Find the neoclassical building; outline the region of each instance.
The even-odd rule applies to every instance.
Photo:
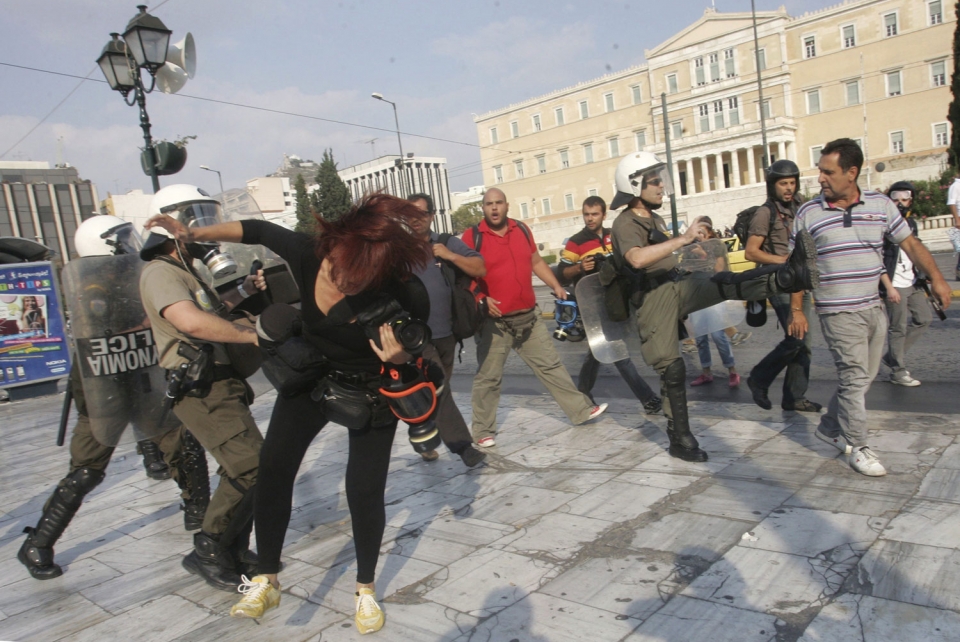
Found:
[[[732,224],[737,211],[764,200],[760,99],[751,13],[720,13],[708,8],[697,22],[644,54],[646,63],[476,117],[485,185],[502,187],[511,203],[511,215],[530,222],[545,247],[556,248],[582,225],[579,213],[582,200],[593,193],[611,200],[615,168],[622,154],[645,149],[666,158],[662,98],[664,93],[680,221],[706,213],[721,227]],[[824,142],[844,136],[859,140],[868,158],[861,184],[876,189],[903,178],[926,178],[942,170],[951,133],[946,117],[950,96],[948,81],[953,69],[951,46],[956,19],[953,5],[942,0],[853,0],[793,18],[783,10],[757,13],[760,71],[769,160],[788,158],[800,165],[805,191],[816,193],[816,162]]]

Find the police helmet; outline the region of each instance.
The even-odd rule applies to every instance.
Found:
[[[164,187],[155,194],[150,204],[150,216],[165,215],[175,218],[188,227],[204,227],[222,222],[220,203],[199,187],[185,184],[178,184]],[[149,230],[140,253],[143,260],[150,260],[157,254],[164,242],[174,237],[161,227],[154,227]]]
[[[80,257],[105,256],[139,253],[142,244],[131,223],[111,215],[97,215],[86,220],[77,229],[74,239],[75,248]]]
[[[674,192],[671,179],[665,163],[651,152],[640,151],[625,156],[618,164],[615,174],[615,183],[616,193],[610,205],[610,210],[618,209],[640,195],[646,184],[646,180],[658,177],[663,180],[665,198]]]

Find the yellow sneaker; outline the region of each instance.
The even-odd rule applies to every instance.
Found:
[[[372,633],[378,631],[383,627],[385,620],[384,613],[375,598],[375,590],[367,588],[361,588],[356,594],[356,610],[355,623],[359,632],[362,634]]]
[[[234,617],[259,618],[267,611],[279,605],[281,596],[280,590],[274,587],[266,576],[258,575],[251,580],[245,576],[240,576],[243,582],[237,590],[245,596],[231,608],[230,615]]]

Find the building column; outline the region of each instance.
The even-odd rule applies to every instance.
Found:
[[[43,228],[39,216],[32,183],[25,183],[27,198],[30,211],[36,233],[35,239],[37,242],[49,247],[48,242],[45,237]]]
[[[741,186],[739,163],[739,149],[734,149],[731,153],[731,173],[732,175],[731,186],[735,188]]]
[[[13,235],[17,237],[21,237],[21,233],[18,219],[13,205],[12,192],[9,184],[3,183],[0,187],[3,190],[0,193],[0,197],[4,198],[8,215],[13,231]]]
[[[786,158],[785,151],[785,143],[782,141],[776,141],[776,152],[778,161]]]
[[[58,235],[59,247],[60,247],[62,260],[64,264],[70,261],[68,246],[61,218],[62,215],[56,197],[55,188],[53,184],[47,184],[48,191],[54,216],[54,220]]]
[[[680,170],[679,165],[681,161],[677,160],[673,163],[673,175],[672,177],[674,185],[674,191],[678,198],[682,193],[680,182]]]
[[[699,157],[699,161],[701,172],[701,193],[705,193],[710,192],[709,179],[709,171],[706,154]]]
[[[748,147],[746,150],[747,157],[748,177],[746,184],[748,185],[756,183],[756,165],[754,155],[755,147]]]
[[[796,162],[795,143],[788,141],[785,144],[785,158],[794,162]]]
[[[69,192],[77,226],[79,227],[83,222],[75,183],[69,183]]]

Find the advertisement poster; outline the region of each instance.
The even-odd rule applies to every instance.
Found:
[[[70,369],[70,353],[52,264],[46,263],[23,263],[0,265],[0,388],[11,387],[66,377]]]

